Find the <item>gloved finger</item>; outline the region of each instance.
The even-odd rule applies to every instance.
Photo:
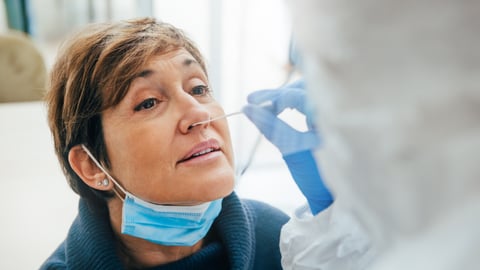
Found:
[[[245,114],[257,127],[266,138],[279,149],[282,154],[288,154],[308,149],[313,149],[319,145],[319,139],[315,131],[301,132],[293,128],[270,112],[262,107],[254,105],[247,105],[242,110]]]
[[[247,97],[247,99],[248,103],[252,104],[259,105],[266,102],[275,100],[280,96],[282,95],[282,89],[262,89],[264,90],[260,90],[250,93]]]
[[[304,114],[305,114],[306,94],[302,89],[294,88],[287,88],[282,90],[282,94],[277,97],[272,103],[275,113],[279,113],[287,108],[294,109]]]
[[[295,88],[283,88],[276,90],[260,90],[250,94],[247,99],[250,104],[261,105],[267,103],[267,105],[262,106],[269,110],[274,114],[277,115],[287,108],[295,109],[305,114],[305,91]]]
[[[299,91],[304,91],[305,89],[305,83],[303,79],[301,79],[296,81],[285,86],[273,89],[265,89],[256,91],[252,93],[247,97],[247,101],[252,104],[256,104],[258,105],[267,101],[271,101],[275,99],[280,95],[281,95],[283,90],[294,89],[301,90]]]
[[[304,84],[303,80],[300,80],[286,86],[272,89],[266,89],[258,90],[250,94],[247,98],[248,102],[254,104],[260,104],[264,102],[273,100],[277,98],[278,96],[282,95],[282,92],[287,91],[291,89],[295,89],[300,91],[304,91]]]
[[[262,107],[253,105],[247,105],[242,108],[242,112],[250,119],[265,137],[274,144],[278,146],[277,142],[283,140],[279,137],[291,137],[294,133],[298,132],[293,128],[277,117],[269,111]]]

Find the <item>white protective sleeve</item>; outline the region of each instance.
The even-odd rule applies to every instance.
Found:
[[[293,269],[297,270],[306,269],[366,269],[375,254],[374,250],[370,246],[369,238],[361,227],[352,216],[347,211],[340,209],[339,204],[335,203],[328,208],[315,216],[312,215],[307,205],[297,209],[289,222],[282,228],[280,246],[282,257],[282,267],[285,269]]]

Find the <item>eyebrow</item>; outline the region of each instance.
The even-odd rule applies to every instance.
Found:
[[[187,58],[183,61],[182,65],[185,67],[188,67],[193,65],[193,64],[198,66],[201,67],[201,66],[195,59],[191,58]],[[145,78],[146,78],[150,76],[154,73],[155,73],[154,71],[150,69],[145,69],[147,70],[143,70],[134,78],[140,78],[138,77]]]
[[[144,78],[149,77],[152,73],[153,75],[154,71],[149,69],[145,70],[144,70],[140,72],[137,76],[134,77],[136,78],[140,77]]]
[[[200,65],[195,59],[191,58],[186,58],[183,62],[183,66],[186,66],[187,67],[193,64],[200,66]]]

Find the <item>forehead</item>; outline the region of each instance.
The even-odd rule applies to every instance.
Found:
[[[180,49],[173,51],[154,56],[147,61],[145,65],[135,77],[132,82],[131,86],[136,85],[140,81],[144,81],[141,79],[156,78],[162,78],[160,77],[168,78],[169,74],[183,74],[189,76],[191,76],[187,74],[196,74],[204,78],[206,77],[202,67],[189,52],[184,49]]]
[[[157,69],[165,65],[171,66],[177,68],[185,69],[194,68],[201,68],[201,66],[193,56],[185,49],[181,48],[181,49],[174,50],[169,52],[158,55],[154,55],[147,61],[145,67],[142,69],[141,74],[148,70]]]

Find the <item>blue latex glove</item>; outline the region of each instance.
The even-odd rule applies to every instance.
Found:
[[[315,215],[331,205],[333,198],[327,187],[324,184],[312,152],[310,149],[303,151],[283,156],[290,172],[297,185],[306,198],[312,213]]]
[[[242,110],[247,117],[253,122],[265,137],[277,147],[284,156],[290,154],[309,149],[313,149],[319,146],[320,141],[314,129],[309,117],[307,117],[307,125],[309,130],[305,132],[298,131],[276,116],[288,108],[295,109],[306,115],[305,102],[305,93],[303,79],[281,88],[275,89],[260,90],[252,93],[247,97],[248,103]]]
[[[298,81],[279,89],[265,90],[256,91],[248,96],[248,104],[242,110],[247,117],[252,121],[268,140],[274,144],[280,151],[296,183],[306,198],[313,214],[316,214],[330,205],[333,200],[330,193],[323,183],[313,155],[311,150],[317,147],[320,142],[318,136],[310,122],[307,116],[307,121],[308,131],[302,132],[295,129],[276,116],[287,108],[295,109],[302,113],[306,114],[305,101],[304,81]]]

